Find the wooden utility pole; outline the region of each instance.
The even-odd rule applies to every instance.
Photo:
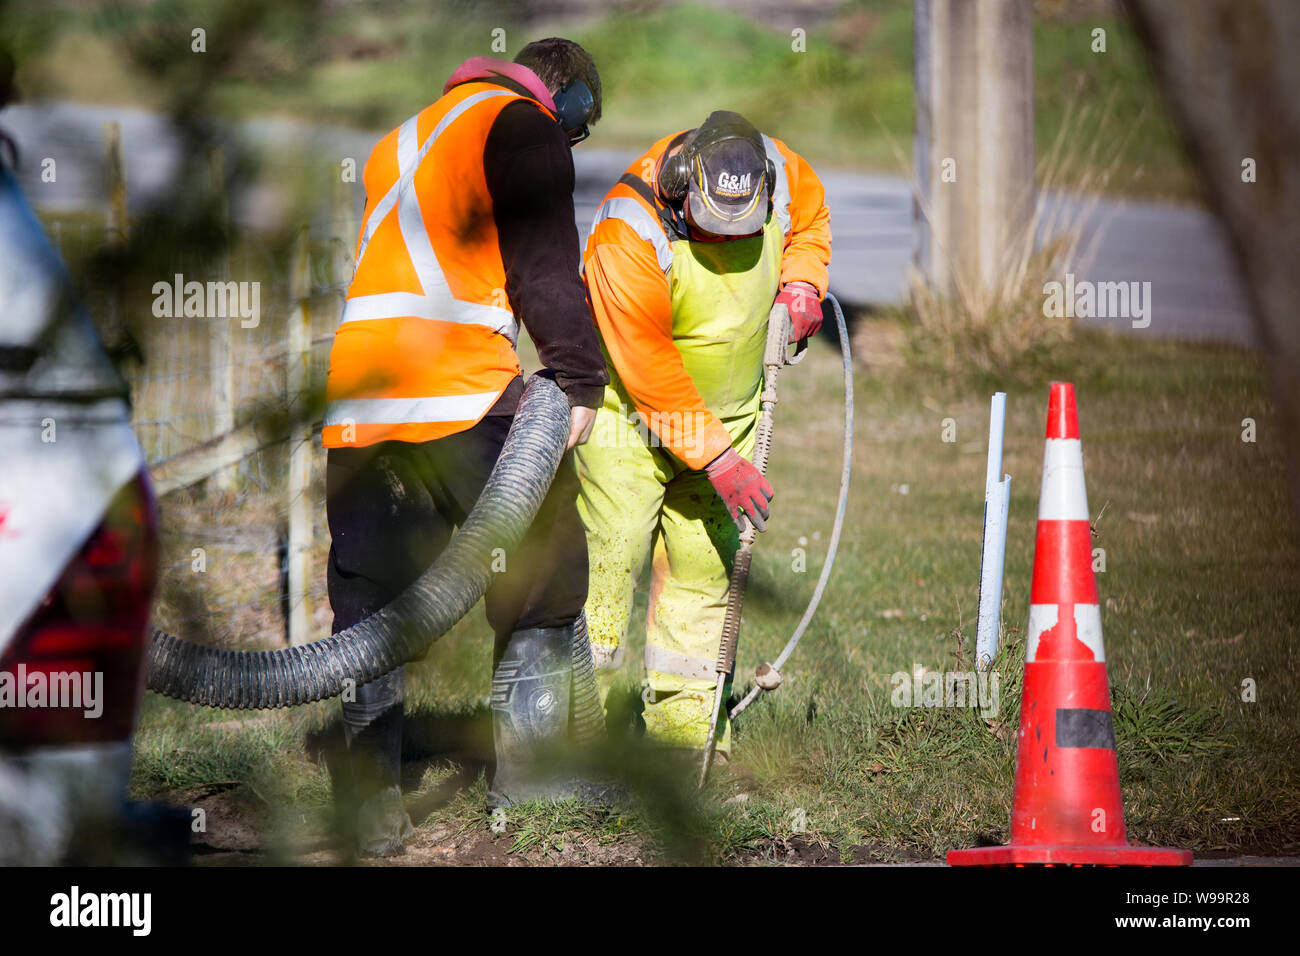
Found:
[[[932,288],[943,293],[997,285],[1022,249],[1032,221],[1035,195],[1034,163],[1032,0],[914,0],[915,169],[918,191],[914,204],[917,228],[916,266]]]

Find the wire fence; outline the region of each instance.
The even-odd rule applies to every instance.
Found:
[[[105,206],[43,215],[51,239],[68,263],[86,307],[108,339],[128,331],[132,357],[119,363],[131,387],[132,421],[160,493],[162,560],[155,624],[191,639],[232,648],[307,642],[330,632],[324,570],[329,541],[324,519],[324,461],[314,400],[322,388],[328,348],[343,305],[356,230],[348,188],[331,189],[328,214],[311,217],[291,235],[243,232],[203,257],[177,251],[166,256],[170,268],[147,289],[122,289],[87,266],[129,234],[120,129],[105,128]],[[210,157],[214,191],[225,187],[221,156]],[[322,164],[296,172],[322,180],[328,172]]]

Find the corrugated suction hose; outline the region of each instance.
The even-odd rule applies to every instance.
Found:
[[[292,706],[340,695],[350,681],[365,684],[420,656],[475,605],[490,584],[493,549],[513,549],[531,523],[558,468],[570,430],[571,410],[560,388],[549,377],[531,376],[495,467],[468,518],[439,558],[416,580],[386,606],[347,630],[313,643],[274,651],[240,652],[204,647],[155,629],[149,650],[147,684],[155,692],[196,704],[224,708],[271,708]]]
[[[579,615],[575,625],[572,656],[573,664],[571,715],[570,719],[572,740],[579,745],[594,744],[602,738],[606,728],[604,710],[600,697],[594,663],[584,613]]]

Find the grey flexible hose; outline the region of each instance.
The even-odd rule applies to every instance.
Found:
[[[837,553],[846,513],[851,478],[854,413],[852,365],[848,332],[841,308],[836,298],[828,293],[826,298],[834,308],[842,355],[844,383],[844,431],[839,500],[825,560],[813,594],[799,623],[777,659],[768,666],[778,674],[798,645],[817,610],[827,585]],[[747,695],[729,712],[728,717],[733,720],[768,688],[756,682]]]
[[[606,727],[603,707],[601,703],[584,611],[579,616],[574,626],[572,661],[573,666],[570,714],[572,741],[579,746],[592,745],[602,739]]]
[[[557,470],[570,430],[571,412],[562,391],[551,379],[531,376],[495,467],[469,517],[437,560],[416,580],[386,606],[347,630],[313,643],[274,651],[237,652],[201,646],[155,629],[150,645],[147,684],[155,692],[196,704],[226,708],[284,708],[339,695],[348,682],[367,683],[420,656],[471,609],[486,590],[492,578],[491,563],[494,548],[513,549],[531,523]]]

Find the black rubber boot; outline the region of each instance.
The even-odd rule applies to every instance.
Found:
[[[574,781],[559,779],[537,759],[538,750],[562,746],[568,739],[574,627],[519,630],[497,640],[497,661],[493,673],[491,702],[496,763],[487,801],[490,809],[540,799],[561,800],[575,796]]]
[[[414,829],[403,805],[400,784],[400,770],[404,689],[404,668],[399,668],[385,676],[356,688],[356,701],[342,703],[345,738],[349,753],[349,766],[355,804],[358,852],[363,856],[387,857],[404,853],[403,845]]]

